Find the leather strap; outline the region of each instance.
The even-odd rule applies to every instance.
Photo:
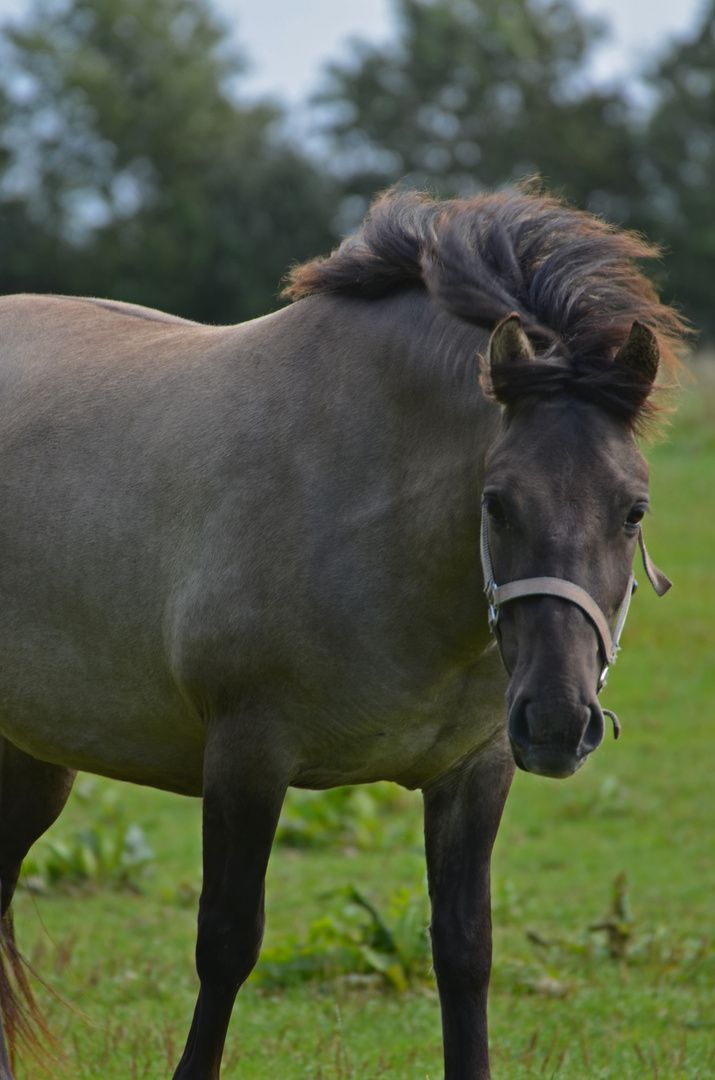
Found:
[[[672,587],[672,583],[667,577],[651,560],[646,549],[643,537],[642,531],[639,527],[639,544],[646,573],[657,595],[662,596]]]
[[[493,605],[497,608],[513,599],[537,595],[549,595],[559,597],[574,603],[584,611],[593,623],[600,640],[604,663],[611,664],[615,661],[618,645],[616,633],[612,634],[605,616],[597,604],[586,590],[567,580],[551,577],[537,577],[509,583],[493,589],[491,595]],[[634,580],[632,574],[624,597],[629,603]],[[618,619],[622,627],[625,622],[625,615],[621,618],[623,605]]]
[[[497,631],[498,616],[501,605],[519,598],[538,595],[548,595],[560,597],[580,607],[590,619],[594,626],[600,643],[604,664],[598,687],[599,692],[604,686],[609,666],[615,662],[632,595],[637,587],[632,571],[612,634],[608,621],[599,606],[585,589],[568,580],[546,576],[519,580],[498,586],[494,578],[488,535],[488,515],[485,506],[482,512],[480,540],[480,551],[484,577],[485,591],[489,605],[489,625],[501,648]],[[662,596],[671,586],[669,579],[657,568],[648,555],[640,527],[638,537],[646,573],[658,596]]]

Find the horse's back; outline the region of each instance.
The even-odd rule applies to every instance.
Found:
[[[11,365],[17,370],[30,366],[39,375],[38,367],[45,359],[65,369],[70,366],[80,367],[90,362],[98,373],[104,364],[125,364],[136,343],[151,341],[159,345],[159,355],[162,341],[184,342],[184,347],[190,347],[190,341],[229,333],[233,328],[213,328],[139,305],[101,299],[32,294],[17,294],[0,297],[0,358],[4,367]],[[145,363],[156,363],[154,356],[146,356]]]

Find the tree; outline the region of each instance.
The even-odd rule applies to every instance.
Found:
[[[429,186],[444,194],[467,193],[537,172],[582,205],[623,218],[629,211],[628,197],[639,188],[632,165],[633,151],[626,104],[620,93],[579,89],[588,53],[600,29],[579,16],[567,0],[397,0],[400,39],[395,47],[358,46],[352,63],[331,66],[327,88],[318,100],[329,116],[324,131],[346,191],[364,196],[400,178],[415,186]]]
[[[106,295],[155,306],[211,322],[250,317],[275,306],[279,282],[290,262],[318,253],[332,244],[333,185],[279,133],[280,110],[269,104],[239,105],[230,92],[243,64],[228,48],[226,37],[202,0],[68,0],[63,4],[38,0],[32,16],[20,29],[4,30],[11,59],[0,115],[3,154],[0,188],[0,285],[5,292],[23,288]]]
[[[715,77],[715,4],[712,0],[693,39],[673,45],[652,73],[651,80],[657,103],[646,129],[644,140],[646,167],[644,171],[646,193],[640,205],[638,223],[666,247],[669,276],[668,291],[684,308],[696,327],[703,328],[711,339],[715,336]]]

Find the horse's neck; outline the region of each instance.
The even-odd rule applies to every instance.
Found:
[[[442,522],[449,518],[452,535],[469,533],[468,543],[479,539],[471,534],[478,525],[484,457],[500,423],[498,408],[485,401],[478,384],[479,353],[487,337],[437,308],[420,289],[373,302],[322,297],[306,302],[305,313],[310,332],[292,336],[292,341],[308,340],[311,350],[306,360],[313,385],[308,408],[331,416],[333,429],[339,434],[335,455],[347,455],[357,447],[364,476],[373,472],[395,503],[395,514],[408,514],[410,504],[428,532],[441,533],[449,540]]]

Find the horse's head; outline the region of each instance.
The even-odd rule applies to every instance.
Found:
[[[648,468],[635,443],[632,419],[591,400],[583,387],[570,387],[558,360],[538,361],[516,315],[499,324],[490,341],[487,376],[493,396],[504,404],[502,430],[488,457],[483,497],[482,555],[493,604],[491,613],[504,662],[511,677],[507,693],[509,735],[516,763],[525,770],[553,777],[567,777],[579,768],[604,737],[604,716],[597,697],[609,662],[615,658],[618,635],[632,589],[632,564],[649,498]],[[652,387],[658,364],[657,341],[647,328],[637,323],[614,359],[612,377],[615,388],[645,400]],[[669,586],[666,578],[651,564],[643,550],[648,574],[659,594]],[[553,372],[552,392],[533,392],[534,385],[543,388]],[[539,369],[533,384],[529,378],[530,364]]]

